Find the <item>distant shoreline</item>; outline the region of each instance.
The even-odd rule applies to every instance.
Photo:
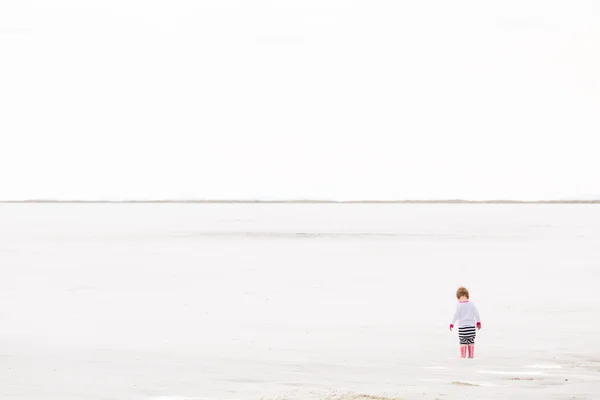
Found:
[[[118,201],[98,200],[3,200],[0,204],[600,204],[600,200],[555,200],[533,201],[509,200],[483,200],[479,201],[461,200],[354,200],[344,201],[322,200],[122,200]]]

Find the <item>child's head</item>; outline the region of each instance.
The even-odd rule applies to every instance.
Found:
[[[468,290],[464,287],[459,287],[456,293],[457,300],[463,297],[464,297],[467,299],[469,299],[469,294]]]

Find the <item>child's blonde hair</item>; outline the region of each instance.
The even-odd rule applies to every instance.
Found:
[[[464,296],[468,299],[469,299],[469,291],[464,287],[459,287],[456,293],[457,300]]]

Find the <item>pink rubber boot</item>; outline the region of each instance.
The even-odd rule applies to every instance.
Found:
[[[468,357],[470,358],[474,358],[474,345],[468,345]]]
[[[463,345],[461,345],[460,348],[461,358],[466,358],[467,348],[467,346]]]

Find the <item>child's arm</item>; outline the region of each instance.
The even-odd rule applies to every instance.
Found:
[[[459,308],[458,303],[456,307],[455,313],[449,327],[450,331],[452,331],[454,324],[458,318],[458,314]]]
[[[480,316],[477,309],[475,305],[473,303],[473,307],[476,323],[477,329],[481,329],[481,321]]]

